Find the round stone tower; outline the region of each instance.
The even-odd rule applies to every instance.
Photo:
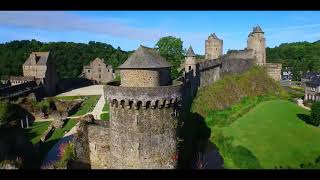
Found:
[[[120,169],[159,169],[176,168],[178,155],[178,144],[177,133],[179,120],[180,108],[182,97],[182,82],[176,82],[172,83],[170,79],[170,71],[171,65],[153,49],[141,46],[119,67],[122,82],[118,81],[109,82],[104,88],[105,96],[110,105],[110,152],[111,168]]]
[[[258,65],[262,65],[266,63],[266,49],[265,44],[266,40],[264,36],[264,33],[260,27],[261,26],[257,26],[255,27],[254,27],[252,32],[248,35],[247,45],[247,49],[252,49],[256,58],[256,64]]]
[[[220,57],[223,53],[223,40],[219,39],[215,34],[216,33],[212,33],[205,42],[205,59],[216,59]]]

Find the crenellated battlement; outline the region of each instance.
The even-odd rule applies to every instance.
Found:
[[[166,108],[174,106],[181,102],[182,98],[181,89],[182,91],[183,83],[181,82],[175,81],[173,85],[166,86],[150,87],[126,87],[120,86],[120,81],[115,81],[108,83],[105,87],[105,96],[110,104],[111,107],[131,109],[137,110],[140,109],[147,109]]]

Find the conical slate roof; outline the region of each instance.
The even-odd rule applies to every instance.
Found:
[[[195,57],[196,56],[191,46],[190,46],[187,51],[186,56],[189,57]]]
[[[209,37],[213,37],[212,38],[220,40],[216,35],[217,34],[213,33],[212,34],[211,33]]]
[[[126,60],[123,64],[119,66],[119,69],[135,69],[154,68],[162,68],[171,67],[172,65],[167,62],[155,49],[150,48],[140,45],[140,47]]]
[[[256,33],[263,33],[263,32],[260,26],[257,26],[253,28],[253,32]]]

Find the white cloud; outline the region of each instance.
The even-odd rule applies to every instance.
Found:
[[[40,30],[55,31],[74,31],[95,33],[102,34],[131,39],[150,40],[155,40],[161,37],[161,32],[156,29],[145,29],[134,27],[127,26],[123,23],[117,22],[115,18],[97,18],[83,17],[79,15],[62,12],[27,11],[28,12],[22,11],[17,12],[15,11],[4,12],[0,12],[0,25],[11,26],[15,26],[27,28],[35,28]]]

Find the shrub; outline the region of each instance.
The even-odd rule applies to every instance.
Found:
[[[74,146],[72,143],[62,143],[59,147],[59,158],[61,158],[57,161],[43,166],[42,169],[67,169],[68,167],[68,163],[73,160],[75,159]]]
[[[9,120],[11,114],[11,110],[12,106],[10,103],[4,101],[0,101],[0,126],[7,123]]]
[[[316,126],[319,126],[320,124],[320,102],[314,102],[311,107],[311,114],[310,121],[311,121],[310,123]]]

